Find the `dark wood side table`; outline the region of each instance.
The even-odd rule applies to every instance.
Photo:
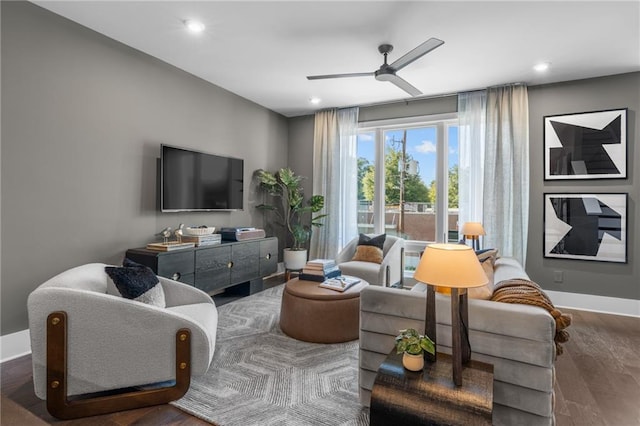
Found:
[[[371,394],[370,419],[370,426],[395,425],[492,425],[493,379],[493,365],[472,360],[464,366],[462,387],[458,387],[453,383],[451,355],[438,353],[436,362],[426,362],[422,372],[413,372],[405,369],[402,364],[402,354],[396,354],[394,349],[379,368]]]

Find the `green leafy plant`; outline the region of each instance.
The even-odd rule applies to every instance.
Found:
[[[395,345],[398,354],[405,352],[414,355],[420,355],[425,351],[431,354],[435,354],[435,347],[433,341],[427,336],[419,334],[416,330],[411,328],[409,329],[400,330],[400,334],[395,339]]]
[[[262,170],[258,170],[256,174],[259,184],[259,188],[280,202],[278,205],[264,203],[257,206],[260,210],[273,212],[278,219],[278,223],[286,229],[293,241],[292,250],[304,250],[306,244],[310,238],[312,227],[319,227],[323,225],[320,220],[328,215],[324,214],[317,215],[324,207],[324,197],[320,195],[313,195],[305,202],[301,181],[305,178],[297,175],[290,168],[283,168],[275,173]],[[311,213],[311,220],[306,224],[304,216]]]

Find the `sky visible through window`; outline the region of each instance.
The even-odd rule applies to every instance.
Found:
[[[418,162],[418,173],[427,187],[435,179],[436,173],[436,127],[424,127],[422,128],[407,129],[407,156],[412,158]],[[374,136],[374,132],[358,133],[357,144],[357,156],[367,159],[370,164],[374,164],[375,158],[375,145],[373,140]],[[448,139],[449,145],[448,160],[449,168],[454,165],[458,164],[458,126],[448,126]],[[395,130],[385,131],[385,144],[394,139],[398,141],[402,141],[403,129]],[[396,149],[401,149],[401,143],[396,143]]]

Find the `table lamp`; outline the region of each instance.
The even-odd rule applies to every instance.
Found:
[[[479,236],[486,235],[485,230],[480,222],[466,222],[462,226],[461,231],[466,242],[466,238],[472,240],[472,247],[476,250],[480,250]]]
[[[474,251],[470,246],[459,244],[430,244],[422,255],[414,275],[415,279],[428,285],[425,324],[425,333],[436,343],[435,286],[447,287],[451,289],[452,341],[452,352],[453,380],[456,386],[462,386],[462,365],[470,361],[471,351],[467,333],[468,321],[468,305],[467,288],[478,287],[487,284],[488,279]]]

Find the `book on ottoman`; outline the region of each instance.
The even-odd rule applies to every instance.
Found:
[[[339,276],[334,278],[330,278],[322,282],[319,286],[323,288],[326,288],[342,292],[346,291],[347,289],[361,281],[359,278],[350,276]]]

